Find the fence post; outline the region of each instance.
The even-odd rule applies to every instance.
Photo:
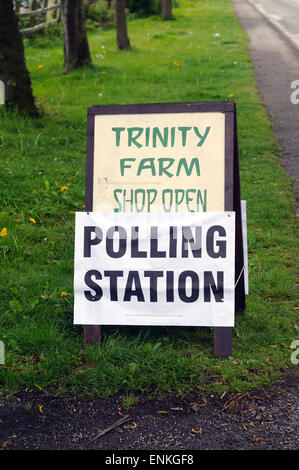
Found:
[[[51,10],[47,12],[46,17],[46,22],[48,22],[52,20],[53,18],[54,20],[54,14],[56,10]],[[47,5],[49,7],[55,6],[56,3],[55,0],[48,0]]]
[[[0,105],[4,105],[5,103],[5,84],[1,79],[0,81]]]
[[[5,364],[5,346],[3,341],[0,341],[0,364]]]
[[[32,0],[31,7],[31,11],[37,10],[38,8],[38,0]],[[36,26],[34,25],[38,22],[36,22],[36,16],[31,16],[30,19],[30,27]]]
[[[15,10],[16,14],[19,14],[20,10],[21,2],[21,0],[16,0],[15,5]]]
[[[47,8],[48,4],[48,0],[43,0],[42,8],[43,6],[43,8]],[[46,22],[47,22],[47,16],[48,12],[45,12],[43,15],[43,21]]]

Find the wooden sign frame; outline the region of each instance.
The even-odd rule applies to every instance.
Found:
[[[85,198],[85,209],[87,213],[93,211],[93,180],[94,158],[94,140],[95,116],[100,115],[136,114],[189,113],[205,113],[225,113],[225,211],[234,211],[236,215],[235,236],[235,315],[244,312],[246,308],[245,297],[244,256],[243,249],[240,183],[237,126],[236,106],[234,101],[217,101],[212,102],[168,103],[164,103],[121,105],[107,105],[95,106],[88,108],[87,121],[86,173]],[[232,355],[232,327],[214,327],[214,355],[220,357],[226,357]],[[94,344],[100,342],[101,330],[101,325],[83,325],[84,344]]]

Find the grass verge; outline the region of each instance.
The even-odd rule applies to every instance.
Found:
[[[115,30],[90,31],[89,39],[94,66],[65,75],[62,67],[63,59],[62,38],[40,44],[31,40],[26,43],[26,56],[37,101],[44,114],[40,120],[24,119],[13,113],[1,112],[0,142],[1,162],[1,201],[0,230],[6,229],[0,238],[1,282],[0,291],[0,338],[5,344],[5,364],[0,365],[0,382],[3,392],[13,393],[23,390],[44,389],[58,393],[103,397],[122,391],[131,404],[141,392],[157,396],[170,393],[182,395],[211,392],[221,394],[225,391],[242,391],[270,383],[286,369],[295,374],[297,370],[290,360],[290,346],[298,332],[296,308],[298,304],[296,281],[297,220],[294,214],[294,196],[290,181],[281,168],[278,157],[280,151],[265,111],[257,92],[253,68],[247,52],[247,39],[236,18],[230,0],[200,1],[181,1],[174,11],[175,21],[163,21],[158,16],[130,21],[128,27],[132,50],[118,53],[115,43]],[[250,293],[245,314],[237,317],[233,335],[233,355],[226,360],[213,357],[212,331],[208,328],[116,328],[104,327],[101,347],[83,347],[81,327],[72,325],[74,213],[84,208],[86,124],[86,108],[96,104],[115,104],[159,102],[209,101],[231,99],[237,102],[242,200],[247,200]]]

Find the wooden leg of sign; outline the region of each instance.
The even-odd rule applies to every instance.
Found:
[[[88,345],[96,344],[100,342],[101,334],[101,326],[99,325],[83,325],[84,342],[87,346]]]
[[[214,355],[218,357],[227,357],[231,355],[232,353],[232,327],[215,327],[214,330]]]

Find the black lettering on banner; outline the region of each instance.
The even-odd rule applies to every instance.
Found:
[[[198,258],[202,257],[201,256],[202,240],[202,227],[198,226],[195,227],[195,242],[192,232],[191,227],[182,227],[182,258],[186,258],[189,256],[188,245],[190,245],[193,256],[193,257]]]
[[[194,271],[188,270],[187,271],[183,271],[179,276],[178,283],[178,292],[180,299],[184,302],[189,303],[194,302],[198,299],[199,295],[199,279],[198,275]],[[187,293],[186,280],[189,276],[191,279],[191,295],[188,296]]]
[[[119,258],[125,255],[127,244],[127,236],[126,231],[123,227],[117,226],[113,226],[115,227],[111,227],[107,230],[106,239],[106,250],[108,255],[112,258]],[[118,246],[117,250],[115,250],[114,243],[114,237],[115,233],[119,233],[118,240]]]
[[[103,235],[102,231],[99,227],[91,226],[85,226],[84,229],[84,257],[90,257],[91,255],[91,246],[99,244],[102,240],[103,239]],[[92,233],[95,233],[96,236],[94,238],[90,238]]]
[[[159,240],[158,233],[158,227],[154,226],[155,227],[151,227],[150,234],[150,257],[153,258],[165,258],[166,256],[166,252],[164,251],[158,251],[158,238]]]
[[[215,242],[214,237],[216,232],[218,232],[220,237],[226,237],[226,233],[225,228],[219,225],[215,225],[215,226],[210,227],[207,232],[206,245],[208,255],[212,258],[226,258],[226,241],[224,240],[217,240],[215,244]],[[214,247],[214,243],[218,249],[219,250],[215,251]]]
[[[174,302],[174,272],[172,271],[166,271],[166,301],[169,302]]]
[[[217,286],[216,286],[212,271],[205,271],[204,274],[204,302],[210,302],[211,300],[211,288],[216,302],[223,302],[224,298],[224,272],[222,271],[217,271]]]
[[[118,293],[117,278],[123,276],[123,271],[104,271],[104,276],[109,277],[110,277],[110,300],[113,301],[118,301]]]
[[[132,296],[136,296],[137,297],[137,301],[141,302],[145,301],[141,285],[140,278],[138,272],[139,271],[129,271],[129,273],[125,290],[124,299],[124,301],[130,302]],[[135,289],[133,289],[133,285],[135,285]]]
[[[92,301],[97,301],[101,299],[103,294],[103,292],[100,286],[91,279],[93,275],[94,276],[96,280],[101,279],[102,279],[102,276],[100,272],[96,270],[88,270],[85,275],[84,280],[87,286],[94,290],[95,294],[94,293],[93,295],[91,291],[84,291],[84,294],[87,300]]]
[[[176,258],[177,256],[177,227],[173,226],[170,226],[170,231],[169,250],[169,257],[172,258]]]
[[[163,271],[145,271],[144,274],[145,277],[149,277],[150,279],[150,301],[153,302],[157,302],[157,290],[158,292],[157,285],[157,278],[159,277],[163,277],[164,275]]]
[[[137,226],[133,227],[132,226],[131,235],[131,257],[134,258],[143,258],[147,257],[147,252],[145,251],[139,251],[139,235],[138,237],[139,231],[139,227]]]

